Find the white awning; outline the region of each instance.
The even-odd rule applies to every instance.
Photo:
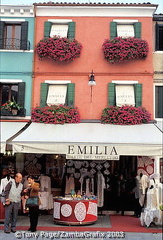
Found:
[[[4,153],[5,151],[6,145],[6,141],[14,135],[23,128],[26,124],[26,122],[0,122],[0,153]]]
[[[102,155],[116,155],[149,156],[162,156],[162,134],[160,130],[153,124],[131,125],[126,126],[118,125],[113,125],[97,123],[83,123],[73,124],[57,125],[38,123],[31,123],[28,128],[24,131],[18,136],[12,140],[13,150],[15,152],[31,153],[35,153],[56,154],[83,155],[88,156],[88,160],[91,154]]]

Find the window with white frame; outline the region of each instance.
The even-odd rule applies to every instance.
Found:
[[[119,106],[120,107],[124,105],[128,105],[135,106],[135,99],[134,86],[129,84],[126,85],[116,84],[116,106]]]
[[[49,84],[48,92],[47,97],[47,104],[48,106],[52,105],[56,105],[63,104],[63,106],[66,102],[66,101],[67,85],[63,84],[57,85],[59,84],[53,84],[51,85]]]
[[[132,37],[141,38],[141,22],[138,22],[138,20],[126,19],[115,19],[111,22],[110,23],[110,38],[112,39],[116,37],[121,37],[125,38]]]
[[[115,80],[110,83],[108,83],[108,105],[111,106],[118,106],[129,105],[137,107],[142,106],[142,84],[137,81],[119,81]]]
[[[53,38],[54,36],[65,37],[71,39],[75,38],[75,31],[76,23],[74,22],[70,19],[48,19],[48,21],[45,21],[44,24],[44,37],[51,37]]]
[[[75,84],[68,80],[67,81],[65,80],[45,80],[45,82],[43,83],[41,83],[40,94],[40,107],[48,106],[53,105],[57,105],[61,104],[69,106],[74,106],[75,94]]]
[[[132,25],[127,24],[129,25],[127,25],[123,24],[119,25],[121,24],[117,25],[117,36],[120,37],[128,38],[129,37],[134,37],[135,35],[134,30],[134,26]]]

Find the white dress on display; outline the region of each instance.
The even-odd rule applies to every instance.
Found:
[[[41,176],[40,177],[40,187],[41,191],[39,192],[39,196],[41,203],[39,206],[39,209],[42,210],[48,210],[53,208],[53,195],[51,193],[51,180],[49,176],[45,176],[43,175]]]

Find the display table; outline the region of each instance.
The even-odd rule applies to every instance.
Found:
[[[0,222],[4,222],[5,214],[5,210],[4,206],[0,200]]]
[[[54,212],[53,216],[54,218],[54,222],[60,224],[74,225],[78,225],[82,224],[83,225],[87,224],[91,224],[97,221],[97,199],[89,200],[76,200],[74,199],[70,200],[66,199],[54,198]]]

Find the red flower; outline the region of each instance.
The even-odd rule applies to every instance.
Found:
[[[40,59],[41,60],[46,57],[51,59],[54,61],[62,61],[60,62],[67,61],[72,61],[77,57],[79,57],[81,52],[82,46],[77,40],[73,39],[62,38],[58,37],[53,37],[55,38],[45,38],[43,39],[37,44],[36,51]]]
[[[131,60],[138,59],[144,59],[147,57],[148,49],[148,43],[144,40],[143,40],[136,38],[129,38],[115,37],[114,39],[110,40],[106,39],[103,44],[102,47],[102,51],[103,49],[105,59],[109,61],[110,63],[114,63],[119,62],[119,63],[124,62]]]
[[[62,105],[54,105],[52,106],[48,106],[41,108],[42,107],[37,107],[32,110],[32,115],[31,120],[34,122],[51,124],[55,124],[74,123],[78,123],[80,122],[80,118],[78,109],[76,108],[66,106]]]
[[[110,106],[107,108],[103,109],[101,119],[101,123],[115,124],[120,125],[133,125],[138,124],[147,123],[151,120],[151,116],[150,114],[145,108],[141,107],[135,107],[126,105],[121,107],[114,106]]]

